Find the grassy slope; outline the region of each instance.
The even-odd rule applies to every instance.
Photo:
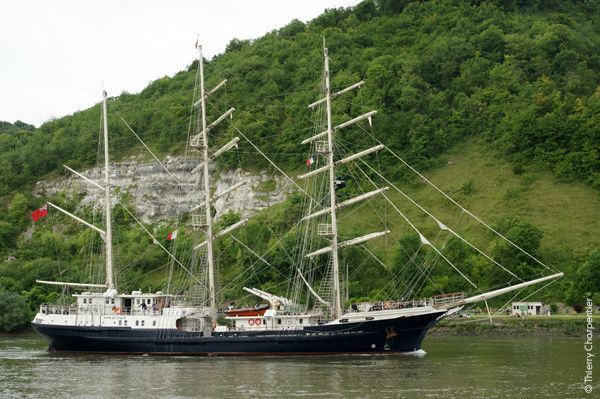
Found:
[[[481,335],[494,336],[550,336],[554,337],[569,336],[583,337],[586,332],[586,319],[584,315],[570,315],[532,316],[521,318],[517,318],[509,316],[493,316],[493,323],[489,323],[487,315],[479,315],[468,319],[450,318],[446,318],[433,328],[429,334],[442,336],[446,335],[469,336]]]
[[[479,142],[472,141],[458,146],[444,155],[444,166],[423,173],[427,178],[480,218],[492,225],[504,216],[516,217],[534,224],[544,232],[540,250],[540,258],[545,262],[567,272],[575,269],[593,248],[600,246],[600,197],[597,192],[581,182],[559,182],[546,170],[527,170],[519,175],[514,174],[512,165]],[[460,217],[460,212],[437,192],[420,180],[414,183],[396,185],[456,231],[462,234],[482,249],[491,250],[491,235],[465,214]],[[386,246],[396,241],[399,236],[410,231],[410,227],[382,198],[349,211],[341,218],[342,232],[359,231],[368,232],[383,228],[382,223],[372,216],[374,210],[380,214],[387,213],[391,236],[388,240],[379,239],[372,242],[372,246],[382,253]],[[395,191],[390,189],[389,198],[432,238],[437,236],[439,231],[426,216]],[[473,192],[466,196],[460,188],[471,179]],[[444,239],[440,234],[438,240]]]

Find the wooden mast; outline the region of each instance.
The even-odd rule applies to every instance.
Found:
[[[328,158],[329,178],[330,204],[331,234],[331,254],[333,266],[333,318],[336,319],[340,317],[342,313],[341,302],[339,270],[338,243],[338,238],[336,208],[335,181],[335,166],[334,157],[333,134],[331,111],[331,92],[329,70],[329,63],[328,50],[325,46],[325,39],[324,41],[324,60],[325,90],[327,123]]]
[[[208,139],[206,117],[205,97],[204,76],[202,46],[198,44],[198,57],[200,81],[200,93],[199,110],[201,114],[202,131],[201,132],[203,145],[202,152],[204,192],[204,204],[206,221],[205,222],[205,237],[207,252],[208,279],[209,289],[210,315],[212,327],[216,325],[216,303],[214,273],[213,240],[211,206],[209,165],[208,144]]]
[[[107,95],[106,91],[103,91],[103,125],[104,147],[104,153],[105,163],[104,167],[105,171],[105,184],[104,188],[105,194],[105,211],[106,229],[104,238],[106,251],[106,281],[107,291],[114,291],[115,287],[113,271],[113,252],[112,245],[111,198],[109,164],[108,132],[107,109]]]
[[[334,157],[334,133],[341,129],[354,124],[365,119],[369,120],[377,111],[371,111],[340,124],[334,127],[332,123],[332,99],[351,90],[360,88],[365,82],[361,81],[334,93],[331,90],[328,50],[325,46],[325,38],[323,40],[325,96],[309,105],[309,109],[325,102],[326,107],[327,129],[302,141],[302,144],[308,144],[316,141],[316,151],[327,158],[327,164],[321,167],[308,172],[297,177],[301,179],[308,178],[324,172],[328,172],[329,188],[329,207],[320,210],[303,218],[305,220],[326,214],[330,214],[330,224],[323,226],[319,225],[319,234],[330,238],[331,245],[306,254],[305,257],[311,257],[331,252],[333,291],[332,315],[335,320],[342,315],[340,270],[338,250],[344,247],[358,244],[389,233],[389,231],[374,233],[348,240],[340,243],[338,235],[337,217],[336,213],[338,209],[366,199],[383,192],[388,188],[386,187],[363,194],[338,204],[336,199],[335,186],[335,167],[355,160],[383,149],[383,145],[378,145],[336,161]]]

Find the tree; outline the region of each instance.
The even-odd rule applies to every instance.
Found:
[[[600,248],[597,248],[589,253],[587,260],[578,269],[574,280],[568,294],[568,302],[572,304],[579,303],[583,303],[587,296],[590,295],[594,296],[594,301],[600,300]]]
[[[31,320],[31,311],[28,304],[23,297],[15,293],[2,290],[0,292],[0,330],[7,332],[13,332],[28,327]]]
[[[505,218],[496,227],[501,232],[511,241],[521,248],[534,256],[536,256],[541,241],[544,235],[542,231],[530,223],[512,218]],[[535,261],[530,257],[511,244],[505,241],[501,241],[493,248],[493,254],[496,261],[510,270],[522,278],[529,277],[536,274]]]

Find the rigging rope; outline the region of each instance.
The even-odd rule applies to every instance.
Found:
[[[531,254],[509,239],[475,215],[461,205],[439,188],[400,157],[388,147],[384,147],[395,157],[420,177],[427,183],[458,207],[490,230],[503,239],[524,253],[539,264],[543,266],[549,270],[555,271],[539,260]]]
[[[427,245],[431,248],[451,266],[468,282],[475,288],[477,288],[477,286],[445,256],[431,243],[425,237],[407,217],[403,212],[399,210],[397,206],[391,201],[385,193],[380,193],[400,215],[411,227],[420,237],[422,242]],[[359,168],[359,169],[371,183],[375,187],[377,188],[376,184],[370,179],[366,173]],[[425,242],[422,241],[425,240]]]
[[[125,120],[121,115],[120,118],[130,131],[131,131],[144,147],[153,157],[160,165],[179,186],[180,187],[187,193],[188,192],[182,184],[168,169],[158,158],[144,142],[138,135]]]

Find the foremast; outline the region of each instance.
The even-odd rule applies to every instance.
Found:
[[[362,243],[368,240],[379,237],[389,233],[389,231],[378,232],[340,242],[338,233],[337,218],[337,210],[344,207],[372,197],[385,191],[387,187],[374,190],[337,204],[335,191],[336,187],[335,166],[345,164],[382,149],[384,145],[378,145],[338,160],[334,157],[335,144],[334,133],[339,130],[365,119],[369,120],[377,111],[371,111],[347,121],[334,127],[332,120],[332,99],[347,92],[361,87],[365,82],[361,81],[334,93],[331,89],[329,63],[329,54],[324,42],[323,48],[324,62],[324,97],[309,105],[309,109],[325,102],[327,125],[326,130],[302,141],[302,145],[315,142],[316,152],[324,156],[327,160],[327,164],[297,177],[301,179],[309,178],[323,172],[328,172],[329,208],[320,210],[304,217],[305,220],[329,214],[330,224],[319,225],[319,234],[329,238],[331,245],[304,255],[309,258],[331,252],[331,258],[333,294],[333,301],[331,308],[333,318],[337,319],[342,315],[340,270],[338,249],[345,247]]]
[[[335,167],[334,158],[333,135],[331,111],[331,93],[329,69],[329,61],[328,50],[324,45],[324,68],[325,90],[326,105],[327,127],[327,148],[329,179],[330,208],[332,261],[333,273],[333,315],[335,319],[342,315],[339,271],[338,242],[338,236],[336,206],[335,183]]]

